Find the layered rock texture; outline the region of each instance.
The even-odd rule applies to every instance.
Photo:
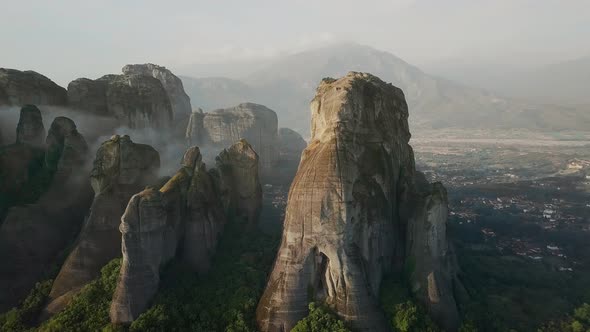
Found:
[[[249,142],[260,157],[260,166],[263,171],[272,169],[278,159],[278,150],[277,146],[278,136],[278,121],[276,113],[272,110],[262,105],[251,103],[243,103],[235,107],[224,109],[218,109],[208,113],[197,111],[192,113],[187,130],[186,138],[192,144],[202,146],[226,147],[243,138]]]
[[[251,226],[254,226],[258,219],[262,203],[262,190],[258,173],[258,167],[259,159],[257,154],[252,147],[245,139],[242,139],[230,147],[222,151],[216,159],[216,166],[219,172],[221,181],[220,188],[224,206],[229,215],[242,219]]]
[[[171,104],[173,110],[174,118],[181,118],[186,119],[190,115],[192,110],[189,96],[185,93],[182,81],[169,70],[164,67],[149,63],[147,64],[133,64],[124,66],[122,70],[125,75],[135,74],[138,75],[149,76],[159,80],[168,94]]]
[[[356,329],[364,331],[385,331],[390,330],[378,306],[378,294],[383,276],[387,273],[400,273],[404,265],[415,262],[415,270],[412,275],[416,291],[428,307],[435,317],[446,316],[438,321],[451,331],[457,327],[456,310],[452,292],[453,271],[438,268],[446,265],[446,238],[442,236],[446,231],[446,196],[441,196],[438,184],[426,195],[416,187],[413,151],[409,144],[408,111],[403,91],[369,74],[352,72],[339,80],[327,79],[322,81],[311,104],[312,116],[312,138],[304,152],[289,194],[282,241],[273,270],[257,310],[257,320],[261,331],[288,331],[301,319],[307,315],[307,305],[310,300],[323,301]],[[442,305],[448,305],[447,313],[441,313]],[[453,316],[446,320],[448,312]]]
[[[86,178],[87,172],[85,166],[88,149],[86,142],[71,119],[58,116],[51,125],[46,141],[47,150],[22,143],[7,146],[0,151],[0,175],[2,191],[9,189],[9,199],[17,197],[21,200],[12,202],[15,206],[8,210],[6,217],[0,228],[0,272],[0,309],[5,309],[16,304],[23,299],[36,282],[60,259],[60,253],[72,243],[81,226],[92,199],[92,192]],[[32,195],[41,195],[35,202],[31,201]],[[22,115],[20,123],[25,121]],[[6,179],[15,182],[10,184]]]
[[[144,189],[146,185],[153,183],[156,179],[160,161],[158,152],[149,146],[132,142],[129,136],[120,136],[116,135],[101,145],[96,154],[93,168],[91,172],[91,184],[94,191],[94,197],[90,211],[74,247],[67,258],[54,282],[49,297],[49,304],[46,309],[46,314],[50,315],[60,311],[83,286],[98,276],[102,267],[111,260],[120,255],[121,249],[121,243],[119,229],[120,219],[131,196]]]
[[[66,90],[55,83],[48,78],[34,71],[21,71],[13,69],[0,68],[0,105],[7,105],[22,106],[27,104],[44,105],[65,105],[67,101],[67,97]]]
[[[282,161],[286,161],[290,162],[294,161],[299,162],[301,154],[306,147],[307,143],[299,133],[291,129],[287,128],[280,128],[278,132],[279,142],[279,159]]]
[[[243,139],[221,153],[217,160],[217,168],[207,170],[198,147],[190,147],[183,157],[181,169],[165,184],[160,188],[149,188],[133,196],[130,201],[121,220],[123,262],[121,272],[111,306],[110,315],[112,323],[129,323],[147,309],[149,302],[158,289],[160,267],[176,256],[198,272],[203,273],[207,271],[219,237],[227,220],[236,215],[241,216],[249,220],[258,216],[261,204],[260,185],[257,175],[258,159],[252,147]]]
[[[132,128],[166,128],[171,125],[173,117],[173,111],[169,96],[159,80],[150,76],[135,74],[126,74],[124,75],[106,75],[96,80],[82,78],[72,81],[68,86],[68,100],[69,106],[75,109],[83,110],[96,115],[114,117],[120,121],[120,125]]]

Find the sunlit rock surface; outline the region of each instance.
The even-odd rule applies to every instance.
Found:
[[[415,169],[413,151],[409,145],[408,112],[406,101],[401,90],[369,74],[352,72],[340,79],[323,79],[311,104],[312,118],[312,138],[302,156],[298,171],[290,190],[281,245],[268,284],[257,308],[257,320],[261,331],[288,331],[301,319],[307,315],[307,303],[313,300],[325,302],[356,329],[364,331],[388,331],[389,327],[378,305],[378,292],[384,274],[398,272],[407,261],[406,250],[409,241],[414,241],[415,253],[425,248],[421,243],[414,240],[423,236],[405,232],[416,208],[424,210],[424,206],[411,206],[416,190],[414,186]],[[446,216],[443,209],[432,208],[436,213],[431,222],[440,227],[428,237],[446,243],[446,239],[436,238],[445,230]],[[416,254],[422,269],[427,270],[441,257],[439,253],[429,255],[431,260]],[[450,280],[439,279],[436,284],[439,289],[448,289]],[[422,282],[421,272],[413,278]],[[439,292],[439,296],[453,295]],[[457,328],[449,324],[447,329]],[[457,312],[455,307],[447,309]]]

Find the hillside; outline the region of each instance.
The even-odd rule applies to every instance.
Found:
[[[280,122],[305,133],[309,132],[309,102],[314,93],[314,87],[324,77],[339,77],[350,71],[359,71],[372,73],[404,90],[410,109],[410,122],[413,128],[524,128],[536,130],[557,130],[570,129],[585,130],[590,128],[590,115],[576,107],[565,107],[517,100],[503,97],[485,90],[468,87],[445,79],[430,75],[390,53],[377,50],[373,48],[357,44],[343,43],[302,52],[278,58],[264,66],[243,77],[239,81],[219,78],[211,79],[204,78],[194,79],[182,77],[194,105],[202,105],[206,108],[223,107],[226,103],[235,104],[239,101],[250,101],[263,104],[277,111]]]

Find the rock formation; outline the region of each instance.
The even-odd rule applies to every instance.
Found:
[[[97,115],[113,117],[120,120],[120,124],[132,128],[168,128],[172,122],[173,112],[171,103],[167,93],[160,81],[150,76],[129,74],[127,75],[106,75],[96,80],[92,80],[83,78],[72,81],[68,86],[68,104],[73,108],[86,111]]]
[[[89,183],[83,180],[86,174],[85,165],[88,148],[84,138],[78,131],[73,121],[64,117],[58,117],[52,122],[46,141],[47,151],[32,147],[27,144],[17,144],[5,147],[5,151],[0,152],[0,173],[9,172],[11,180],[16,179],[15,187],[24,192],[13,191],[9,198],[19,197],[22,201],[13,201],[13,206],[8,212],[0,230],[0,276],[0,309],[6,309],[22,300],[37,281],[59,261],[61,252],[72,243],[81,226],[92,199],[92,192]],[[42,194],[36,202],[30,202],[31,195]],[[18,165],[24,169],[24,173],[14,172]],[[3,191],[8,182],[2,181]],[[19,180],[19,173],[25,178]],[[3,152],[9,153],[5,159]],[[32,169],[32,173],[27,173],[27,169]]]
[[[180,257],[198,272],[205,272],[209,267],[209,260],[225,223],[225,216],[215,178],[208,172],[202,162],[199,148],[191,147],[185,154],[182,161],[182,168],[160,189],[149,188],[132,197],[121,220],[123,262],[117,287],[113,299],[110,312],[112,323],[129,323],[138,317],[145,309],[158,288],[160,267],[174,257],[180,247]]]
[[[134,320],[146,309],[151,299],[158,289],[160,267],[176,255],[196,271],[202,273],[207,271],[219,237],[227,220],[234,215],[242,216],[252,223],[259,214],[261,205],[261,192],[257,174],[258,166],[258,157],[246,140],[241,140],[222,152],[217,159],[217,169],[206,170],[199,148],[195,147],[189,148],[183,157],[181,169],[165,184],[160,188],[149,188],[132,197],[121,220],[120,230],[122,234],[123,262],[119,279],[110,310],[110,315],[112,323],[128,323]]]
[[[361,331],[388,331],[389,327],[378,306],[378,294],[382,278],[387,273],[398,273],[413,255],[417,266],[412,279],[421,286],[419,292],[425,292],[425,279],[433,279],[428,305],[437,299],[437,305],[428,306],[436,318],[441,304],[450,305],[445,310],[457,314],[451,289],[452,275],[439,275],[437,266],[444,266],[446,239],[437,237],[446,232],[445,200],[440,199],[435,188],[430,201],[417,206],[412,204],[420,195],[414,180],[416,174],[412,149],[408,143],[410,138],[407,105],[402,91],[369,74],[352,72],[338,80],[327,79],[322,81],[311,104],[312,116],[312,138],[301,158],[300,165],[289,194],[282,241],[273,270],[257,310],[257,320],[261,331],[288,331],[307,314],[307,305],[310,300],[321,301],[332,307],[339,316]],[[457,329],[456,315],[447,321],[439,320],[449,330]],[[409,227],[408,223],[421,223],[424,227]],[[425,236],[427,225],[436,225]],[[426,213],[422,219],[416,209]],[[406,256],[406,246],[409,250],[410,256]]]
[[[34,71],[21,71],[13,69],[0,68],[0,105],[7,105],[22,106],[27,104],[44,105],[65,105],[67,101],[67,97],[65,89],[56,84],[48,78]]]
[[[279,159],[282,161],[291,161],[300,162],[301,154],[306,147],[307,143],[299,133],[291,129],[287,128],[280,128],[278,132],[279,144]]]
[[[164,67],[149,63],[147,64],[133,64],[124,66],[122,70],[125,75],[134,74],[138,75],[149,76],[159,80],[163,86],[167,93],[171,102],[174,118],[179,118],[186,119],[190,115],[192,110],[189,96],[185,93],[182,81],[169,70]]]
[[[225,209],[229,215],[244,219],[249,225],[253,226],[258,219],[262,204],[262,191],[258,173],[258,156],[252,147],[246,140],[242,139],[229,148],[222,151],[216,159],[216,166],[220,174],[220,188],[223,199]]]
[[[35,105],[26,105],[21,108],[19,122],[18,121],[16,143],[19,144],[28,144],[32,146],[40,147],[43,145],[46,132],[43,123],[41,112]]]
[[[129,137],[116,135],[101,145],[96,154],[90,180],[94,194],[94,199],[87,219],[75,245],[67,258],[54,282],[49,297],[49,304],[46,309],[46,315],[50,315],[60,311],[83,286],[98,276],[102,267],[111,260],[119,256],[121,252],[121,243],[119,229],[120,219],[131,196],[156,180],[160,161],[158,152],[148,145],[133,143]]]
[[[218,109],[208,113],[192,112],[187,131],[187,141],[200,146],[226,147],[243,138],[250,142],[260,158],[260,166],[263,171],[270,170],[275,164],[278,158],[277,142],[278,138],[277,128],[278,122],[276,113],[264,106],[252,103],[244,103],[235,107],[224,109]]]

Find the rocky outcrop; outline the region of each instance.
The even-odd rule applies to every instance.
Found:
[[[412,233],[406,233],[409,223],[415,223],[418,218],[416,209],[424,211],[424,206],[416,206],[418,191],[415,186],[415,169],[413,151],[408,143],[410,138],[407,105],[402,91],[369,74],[352,72],[338,80],[326,79],[321,82],[311,104],[312,118],[312,138],[303,155],[289,194],[282,241],[273,270],[257,310],[257,320],[261,331],[288,331],[307,314],[307,305],[309,300],[322,301],[332,307],[339,316],[361,331],[385,331],[390,330],[378,306],[378,294],[382,278],[387,272],[398,273],[409,260],[405,248],[420,248],[425,238],[437,240],[440,246],[430,254],[415,259],[421,270],[413,278],[424,286],[423,274],[441,258],[442,242],[446,243],[446,239],[437,237],[445,230],[446,216],[443,209],[428,208],[430,213],[437,211],[436,221],[429,221],[439,226],[426,237],[416,227]],[[446,293],[452,280],[441,278],[435,281],[440,303],[451,304],[452,293]],[[456,329],[456,320],[440,321],[449,330]],[[436,316],[437,306],[429,306]],[[446,309],[456,312],[456,307]]]
[[[280,128],[278,132],[279,144],[279,159],[282,161],[293,161],[300,162],[301,154],[306,147],[307,143],[299,133],[291,129],[287,128]]]
[[[42,105],[65,105],[67,101],[67,97],[65,89],[56,84],[48,78],[34,71],[21,71],[13,69],[0,68],[0,105],[6,105],[21,106],[29,104]]]
[[[2,156],[4,151],[0,152],[1,169],[12,174],[11,178],[18,178],[17,173],[13,173],[17,164],[24,169],[25,181],[16,180],[16,191],[7,197],[20,199],[12,202],[15,206],[9,210],[0,229],[0,259],[3,263],[0,267],[0,309],[5,309],[15,305],[24,298],[37,281],[48,276],[44,275],[60,260],[60,253],[72,243],[81,226],[92,199],[92,191],[88,182],[84,181],[87,175],[85,167],[88,148],[84,138],[77,130],[73,121],[64,117],[58,117],[52,122],[46,141],[47,151],[24,144],[17,144],[6,147],[8,154],[7,159]],[[35,202],[30,201],[31,195],[42,194]],[[35,158],[29,159],[32,152]],[[6,182],[2,181],[3,190]]]
[[[254,226],[258,219],[262,204],[262,191],[258,173],[258,156],[252,147],[246,140],[242,139],[227,149],[223,150],[216,159],[216,166],[220,174],[220,188],[224,206],[230,216],[242,219],[251,226]]]
[[[33,105],[26,105],[21,108],[19,122],[18,121],[16,143],[19,144],[27,144],[33,146],[39,147],[43,146],[44,140],[46,134],[41,113],[37,107]]]
[[[132,74],[124,75],[106,75],[96,80],[91,80],[83,78],[72,81],[68,86],[68,98],[70,107],[88,112],[97,115],[113,117],[120,120],[120,124],[132,128],[169,128],[172,122],[173,112],[170,100],[166,91],[158,79],[148,76]]]
[[[113,323],[129,323],[138,317],[145,309],[158,288],[160,267],[174,257],[177,252],[182,260],[198,272],[205,272],[209,267],[209,261],[226,220],[215,176],[207,172],[198,147],[191,147],[185,154],[182,161],[182,168],[160,189],[149,188],[132,197],[121,220],[122,245],[123,257],[121,272],[110,310],[110,316]]]
[[[181,118],[185,119],[190,115],[192,110],[189,96],[185,93],[182,81],[169,70],[164,67],[149,63],[147,64],[133,64],[124,66],[122,70],[125,75],[133,74],[138,75],[149,76],[159,80],[168,94],[172,107],[174,118]]]
[[[187,140],[202,147],[208,146],[221,147],[226,147],[243,138],[250,142],[260,158],[260,166],[263,171],[272,169],[278,159],[277,141],[278,137],[277,129],[278,125],[277,115],[274,111],[262,105],[251,103],[244,103],[235,107],[224,109],[218,109],[202,115],[198,112],[193,113],[187,129]]]
[[[205,115],[200,107],[192,111],[189,119],[187,129],[186,127],[185,137],[189,146],[201,144],[201,145],[205,145],[207,142],[207,135],[204,128],[204,119]]]
[[[131,196],[156,180],[160,161],[158,152],[148,145],[133,143],[129,137],[116,135],[101,145],[96,154],[90,180],[94,194],[90,213],[71,252],[67,258],[54,282],[52,289],[49,295],[49,304],[46,309],[46,315],[50,315],[59,311],[69,302],[70,298],[86,284],[98,276],[102,267],[111,260],[119,256],[121,252],[121,243],[119,229],[120,219]]]

